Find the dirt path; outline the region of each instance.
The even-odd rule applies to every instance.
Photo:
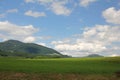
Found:
[[[99,75],[87,75],[73,74],[39,74],[37,73],[33,74],[25,73],[21,73],[7,72],[0,72],[0,80],[120,80],[120,77],[116,77],[115,75],[111,76]]]

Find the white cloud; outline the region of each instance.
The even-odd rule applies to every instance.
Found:
[[[120,56],[120,55],[116,54],[112,54],[112,55],[109,56],[112,57]]]
[[[65,40],[63,41],[52,41],[51,44],[56,45],[63,44],[71,41],[67,41]]]
[[[37,29],[31,25],[24,26],[20,26],[15,24],[13,24],[7,21],[3,21],[5,22],[0,22],[0,38],[4,40],[13,39],[19,40],[27,42],[30,42],[35,41],[35,37],[33,37],[33,34],[37,32],[39,30]]]
[[[25,42],[26,42],[30,43],[35,41],[36,40],[35,37],[31,36],[29,36],[25,38],[24,41]]]
[[[57,15],[63,15],[67,16],[71,14],[72,11],[66,7],[66,4],[70,1],[66,0],[39,0],[40,4],[42,4],[47,7],[47,8],[53,12]]]
[[[119,24],[120,24],[120,9],[118,10],[113,7],[111,7],[109,8],[104,11],[103,12],[103,16],[108,23]]]
[[[51,10],[57,15],[70,15],[71,11],[71,10],[66,7],[65,4],[67,3],[61,2],[53,2],[50,7]]]
[[[46,43],[41,43],[43,42],[39,43],[36,43],[39,45],[46,46]]]
[[[80,6],[86,7],[90,4],[97,1],[98,0],[80,0]]]
[[[25,12],[25,15],[35,17],[36,18],[41,17],[45,17],[47,15],[43,12],[33,12],[32,10],[28,10],[30,11]]]
[[[36,0],[25,0],[26,3],[31,3],[32,1],[32,3]]]
[[[43,4],[46,3],[44,4],[49,3],[54,1],[56,0],[25,0],[26,3],[33,3],[38,2]]]
[[[84,42],[85,41],[81,42],[83,41],[79,42],[76,41],[74,44],[68,43],[59,44],[55,45],[55,49],[59,50],[60,51],[67,51],[65,52],[70,51],[74,51],[75,53],[78,52],[88,52],[95,53],[100,52],[105,50],[107,48],[105,46],[99,43],[91,42],[86,42],[88,41]],[[72,54],[73,56],[75,55],[73,54]],[[79,55],[79,54],[78,53],[78,55]]]
[[[25,2],[30,3],[38,3],[43,6],[46,7],[47,10],[50,10],[57,15],[63,15],[67,16],[71,14],[71,13],[73,11],[66,7],[66,4],[69,4],[67,3],[71,1],[69,0],[25,0]]]
[[[119,33],[120,27],[119,26],[115,26],[103,25],[96,25],[95,27],[91,28],[89,28],[83,32],[84,38],[87,38],[93,40],[97,38],[97,40],[104,41],[112,42],[116,41],[120,41],[120,37]],[[116,36],[117,36],[117,37],[116,38]]]
[[[11,9],[6,11],[8,12],[6,13],[17,13],[18,11],[18,9]]]
[[[60,41],[54,41],[50,43],[55,46],[54,47],[54,48],[59,51],[63,53],[64,54],[71,55],[75,57],[76,55],[76,57],[80,56],[84,56],[90,54],[96,53],[101,54],[108,56],[114,54],[119,54],[120,50],[120,49],[117,48],[120,47],[120,26],[116,26],[102,25],[97,25],[94,27],[90,28],[86,28],[83,32],[82,34],[78,34],[81,36],[72,37],[74,38],[69,39],[69,41],[62,40]]]
[[[57,0],[38,0],[39,3],[45,5],[53,2]]]

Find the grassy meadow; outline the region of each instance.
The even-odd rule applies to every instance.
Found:
[[[120,57],[112,57],[90,58],[60,58],[36,59],[19,58],[7,57],[1,57],[0,60],[0,76],[1,80],[115,80],[120,80],[120,77],[116,77],[116,72],[120,71]],[[16,79],[16,78],[20,77],[21,76],[24,78],[20,79]],[[32,79],[33,77],[33,76],[37,79]],[[17,75],[17,76],[15,79],[15,75]],[[67,78],[72,77],[69,79]],[[31,78],[31,79],[28,78],[32,77]],[[3,79],[6,78],[8,79]],[[73,78],[74,76],[74,79]],[[58,79],[59,78],[61,79]],[[86,79],[87,78],[89,79]]]

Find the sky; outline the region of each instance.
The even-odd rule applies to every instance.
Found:
[[[0,0],[0,42],[5,41],[11,39],[17,40],[28,43],[34,43],[55,49],[56,50],[65,55],[69,55],[75,57],[81,57],[86,56],[92,54],[99,54],[105,56],[120,56],[120,0]]]

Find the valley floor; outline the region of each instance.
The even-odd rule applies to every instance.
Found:
[[[27,58],[9,57],[0,57],[0,80],[120,80],[120,57],[116,57],[110,58],[111,57],[105,58],[106,57],[98,58],[59,58],[41,59],[31,59]]]

